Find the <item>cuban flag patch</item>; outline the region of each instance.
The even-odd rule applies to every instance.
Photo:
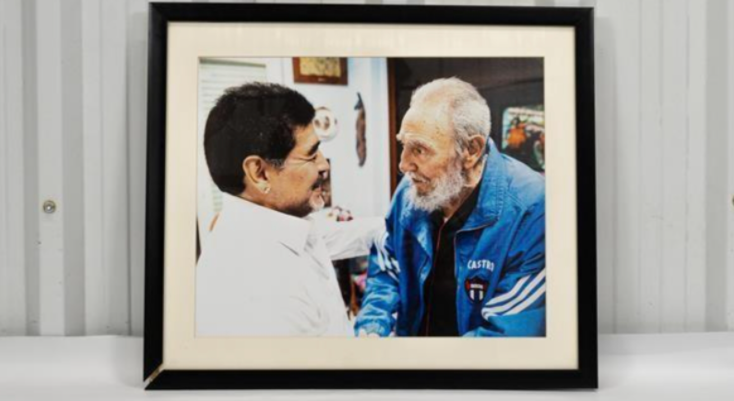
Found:
[[[481,302],[484,298],[487,292],[488,285],[487,281],[475,276],[476,277],[466,279],[464,284],[467,295],[473,302]]]

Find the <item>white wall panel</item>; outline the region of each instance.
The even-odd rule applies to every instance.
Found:
[[[631,201],[640,199],[641,195],[638,178],[640,170],[640,81],[640,0],[624,0],[611,2],[608,11],[614,36],[613,47],[614,79],[614,92],[608,94],[614,98],[614,112],[613,117],[615,121],[614,144],[616,161],[614,173],[615,187],[614,200],[615,226],[615,275],[614,279],[615,325],[618,331],[631,332],[639,329],[640,299],[642,289],[640,283],[640,237],[639,233],[640,211],[639,202]]]
[[[615,54],[611,45],[614,39],[613,22],[607,7],[608,3],[601,3],[595,12],[595,80],[596,130],[596,171],[597,211],[597,259],[598,317],[600,330],[604,332],[613,332],[615,327],[615,268],[615,231],[616,225],[613,212],[615,201],[615,169],[616,165],[615,132],[616,127],[614,90],[615,86]]]
[[[728,222],[727,249],[726,248],[727,257],[725,261],[726,265],[727,286],[725,292],[726,302],[725,300],[726,307],[725,316],[727,324],[725,329],[734,331],[734,113],[728,112],[728,145],[727,164],[728,168],[724,170],[728,173],[728,189],[725,199],[721,200],[726,203],[726,209],[728,212]],[[728,87],[727,106],[730,111],[734,104],[734,64],[734,2],[730,1],[726,10],[727,20],[727,37],[728,49],[727,60],[725,65],[729,73],[727,76]]]
[[[0,61],[0,102],[0,335],[26,335],[27,318],[25,284],[25,263],[24,190],[23,117],[23,106],[22,29],[22,15],[21,0],[0,1]]]
[[[83,79],[82,68],[82,38],[80,0],[66,0],[61,10],[62,90],[62,102],[61,107],[63,119],[62,124],[63,147],[62,152],[63,166],[64,206],[62,210],[65,223],[63,228],[64,252],[64,298],[66,335],[81,335],[85,333],[84,233],[82,221],[84,217],[83,186],[83,148],[82,93],[81,89]]]
[[[640,171],[639,184],[641,191],[640,236],[645,239],[640,245],[640,288],[644,289],[640,295],[640,330],[646,332],[658,332],[661,326],[660,309],[662,257],[663,187],[663,148],[662,111],[661,53],[662,33],[662,0],[641,1],[641,20],[646,22],[641,27],[641,40],[640,125],[640,136],[639,147],[645,153],[640,155]]]
[[[731,107],[728,103],[727,82],[734,79],[731,66],[727,66],[727,60],[734,49],[728,39],[727,7],[731,2],[727,0],[709,0],[707,11],[707,41],[706,90],[707,102],[706,117],[707,121],[706,130],[702,137],[706,142],[706,234],[707,238],[706,247],[706,330],[726,330],[727,299],[733,295],[727,287],[727,281],[732,279],[732,272],[727,270],[727,222],[725,216],[731,211],[727,189],[728,163],[727,145],[728,117],[731,113]]]
[[[63,211],[66,206],[64,197],[63,162],[62,107],[62,94],[61,3],[54,0],[38,0],[36,4],[37,72],[37,105],[38,173],[38,198],[32,200],[36,213],[40,214],[39,218],[40,314],[40,335],[62,335],[66,334],[65,317],[64,282],[64,215]],[[47,200],[56,202],[58,210],[54,213],[43,213],[40,206]]]
[[[109,332],[117,334],[127,334],[130,330],[130,273],[129,220],[128,199],[129,189],[127,121],[127,3],[120,1],[100,1],[100,8],[101,72],[102,135],[104,135],[102,143],[102,208],[103,228],[102,232],[103,262],[108,272],[107,283],[109,302]]]
[[[25,231],[24,240],[25,271],[26,273],[25,282],[8,283],[9,286],[20,286],[25,285],[26,297],[27,327],[27,334],[34,335],[40,335],[41,308],[40,303],[41,298],[40,291],[40,238],[38,193],[39,165],[37,161],[38,157],[38,108],[37,99],[38,73],[36,53],[37,43],[36,24],[37,26],[36,2],[21,0],[22,32],[21,30],[23,72],[22,77],[23,92],[22,101],[23,110],[22,114],[23,124],[23,174],[24,186],[23,195],[25,208],[23,215]]]
[[[687,154],[685,167],[687,188],[686,203],[686,271],[685,280],[686,308],[685,331],[705,331],[706,278],[706,144],[703,139],[707,131],[706,110],[707,106],[706,91],[706,66],[707,60],[706,37],[706,22],[707,3],[699,0],[688,0],[686,5],[688,17],[688,65],[686,106],[688,110],[688,120],[686,150]]]
[[[143,334],[143,321],[147,34],[147,1],[60,0],[1,0],[0,49],[0,334]],[[734,1],[723,0],[477,0],[474,5],[596,6],[595,47],[597,123],[597,171],[599,324],[602,332],[734,330],[734,112]],[[368,3],[449,4],[441,0],[372,1]],[[53,198],[59,207],[55,214],[42,214],[41,202]]]
[[[0,63],[0,153],[0,184],[0,283],[6,283],[10,281],[9,275],[10,263],[8,256],[8,221],[8,216],[10,207],[8,203],[9,184],[7,183],[8,169],[7,163],[8,143],[6,108],[6,91],[5,86],[6,76],[4,63]],[[7,294],[3,293],[0,297],[0,333],[9,332],[14,325],[10,322],[13,309]],[[0,1],[0,55],[4,61],[6,56],[5,48],[6,24],[6,4]]]
[[[103,159],[102,148],[103,144],[102,113],[101,41],[100,36],[101,25],[100,18],[101,11],[100,0],[83,0],[80,11],[82,16],[82,70],[84,77],[81,90],[83,101],[83,149],[84,165],[83,169],[84,191],[84,216],[85,250],[84,260],[85,274],[85,326],[88,334],[103,334],[109,331],[108,323],[110,306],[109,297],[108,266],[104,263],[103,230],[104,224],[102,186],[103,178],[102,163]]]
[[[147,15],[148,2],[144,0],[133,0],[128,3],[127,25],[128,29],[127,63],[128,73],[127,92],[128,132],[129,218],[130,270],[130,308],[131,330],[133,335],[143,335],[144,301],[144,267],[145,233],[146,136],[147,58]]]
[[[685,0],[671,0],[663,2],[662,11],[663,28],[662,33],[662,77],[663,141],[661,145],[663,149],[663,163],[665,170],[663,177],[663,240],[661,302],[662,330],[667,331],[683,331],[685,324],[686,296],[685,289],[686,267],[686,199],[687,190],[686,171],[686,156],[688,122],[687,109],[687,93],[686,89],[688,52],[687,45],[687,5]]]

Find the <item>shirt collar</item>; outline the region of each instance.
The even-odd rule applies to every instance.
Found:
[[[304,251],[308,239],[313,227],[313,222],[309,219],[295,217],[259,205],[239,197],[222,192],[223,200],[223,212],[235,219],[236,223],[251,228],[250,232],[254,232],[258,235],[272,239],[282,244],[298,254]]]

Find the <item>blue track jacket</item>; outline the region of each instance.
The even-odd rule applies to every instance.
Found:
[[[545,178],[520,162],[499,152],[493,142],[489,140],[487,162],[483,174],[477,205],[455,237],[455,275],[457,283],[457,326],[461,336],[545,336]],[[354,330],[388,336],[393,332],[400,337],[417,335],[424,313],[424,284],[433,266],[432,226],[428,212],[415,209],[408,200],[409,179],[405,178],[398,186],[386,221],[387,233],[373,248],[370,258],[365,296]]]

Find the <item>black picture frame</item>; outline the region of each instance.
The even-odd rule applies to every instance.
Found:
[[[149,25],[147,189],[146,224],[145,325],[143,378],[149,390],[178,389],[345,389],[367,388],[392,389],[560,389],[575,388],[592,389],[598,387],[596,284],[596,240],[594,126],[593,10],[589,8],[468,7],[347,5],[225,4],[195,4],[151,3]],[[536,370],[158,370],[163,361],[164,238],[166,135],[167,28],[169,22],[254,22],[275,24],[293,22],[324,23],[482,25],[572,27],[575,31],[575,68],[577,205],[578,317],[578,369]]]

